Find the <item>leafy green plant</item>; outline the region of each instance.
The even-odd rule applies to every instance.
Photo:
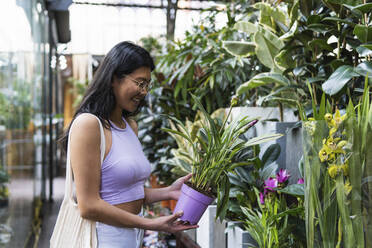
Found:
[[[228,173],[232,171],[237,167],[251,164],[248,162],[242,162],[232,163],[232,159],[237,152],[244,148],[256,145],[274,139],[279,138],[282,134],[270,134],[253,138],[246,142],[238,137],[243,134],[257,122],[257,120],[246,117],[239,120],[234,120],[228,122],[231,111],[235,103],[236,99],[233,100],[226,118],[221,122],[214,120],[206,111],[204,107],[196,96],[192,95],[194,101],[204,117],[200,124],[200,128],[196,132],[189,129],[179,120],[173,117],[169,116],[169,118],[177,123],[179,130],[169,129],[163,129],[166,131],[178,135],[191,144],[192,153],[182,155],[187,157],[192,161],[191,168],[193,175],[191,178],[191,183],[194,188],[202,192],[211,193],[217,196],[217,212],[216,217],[224,218],[226,211],[229,198],[230,185]]]
[[[33,114],[33,108],[31,104],[31,85],[29,82],[22,80],[15,80],[12,85],[12,88],[5,90],[0,93],[0,105],[2,105],[0,108],[0,113],[2,114],[0,118],[0,124],[4,124],[8,129],[26,129],[29,124]]]
[[[263,188],[263,182],[268,178],[275,175],[278,168],[276,161],[280,154],[280,148],[279,144],[271,144],[265,151],[261,157],[259,157],[260,151],[260,146],[256,146],[245,148],[238,152],[236,156],[234,156],[233,161],[239,161],[250,162],[249,166],[238,167],[228,174],[231,185],[230,196],[230,203],[228,209],[227,217],[232,220],[237,220],[242,221],[243,215],[241,208],[241,205],[252,209],[258,207],[256,198],[255,189]],[[240,138],[246,141],[250,138],[246,133]]]
[[[301,203],[297,205],[295,202],[292,206],[288,206],[284,194],[277,194],[269,193],[272,195],[266,198],[264,202],[259,202],[259,208],[253,209],[246,207],[241,207],[244,217],[243,222],[246,229],[259,246],[250,246],[253,247],[265,248],[278,247],[305,247],[303,240],[299,240],[294,234],[293,229],[298,228],[300,223],[291,223],[290,219],[291,215],[297,218],[303,214],[303,207]],[[257,188],[255,191],[258,199],[260,198]]]
[[[332,106],[323,99],[318,111],[314,109],[315,117],[304,123],[305,131],[304,135],[305,173],[305,197],[307,234],[308,246],[322,245],[324,247],[370,247],[371,243],[370,213],[369,208],[371,183],[369,178],[372,172],[369,168],[371,161],[367,146],[372,139],[371,132],[371,122],[372,112],[370,102],[370,94],[366,77],[364,92],[355,108],[351,97],[348,106],[342,115],[337,109],[332,115]]]
[[[272,102],[296,108],[308,108],[311,104],[312,99],[306,83],[310,83],[316,104],[320,103],[323,91],[327,94],[330,101],[336,102],[344,107],[348,106],[348,97],[353,98],[353,103],[359,98],[363,90],[363,79],[367,74],[371,75],[372,66],[369,61],[372,53],[370,43],[372,38],[368,34],[370,30],[372,5],[362,0],[349,1],[327,0],[323,1],[289,0],[281,1],[263,1],[253,5],[254,9],[251,13],[250,18],[236,23],[234,28],[246,34],[243,40],[225,41],[225,48],[232,54],[238,57],[249,57],[257,56],[260,64],[264,66],[263,72],[251,77],[237,89],[237,95],[249,95],[255,92],[262,96],[256,101],[259,105],[268,102]]]

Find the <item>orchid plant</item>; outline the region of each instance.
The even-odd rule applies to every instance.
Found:
[[[191,180],[191,186],[198,191],[217,196],[217,210],[216,217],[223,218],[226,212],[229,197],[230,185],[228,173],[234,171],[236,167],[251,165],[249,161],[232,162],[233,157],[242,149],[276,139],[282,136],[281,134],[268,134],[263,136],[252,138],[246,141],[239,137],[249,130],[258,120],[247,116],[240,119],[231,120],[230,118],[233,106],[237,105],[237,98],[233,98],[227,115],[222,120],[218,119],[213,119],[207,112],[196,96],[192,95],[194,101],[200,112],[203,117],[194,128],[189,128],[179,120],[173,117],[168,117],[177,124],[177,129],[162,129],[168,132],[176,139],[182,137],[187,144],[187,151],[182,153],[184,163],[191,163],[190,167],[192,175]]]
[[[304,123],[304,133],[303,137],[305,169],[305,206],[307,241],[308,247],[371,247],[372,243],[372,211],[370,207],[371,178],[372,174],[371,156],[367,145],[372,141],[372,109],[369,92],[368,79],[366,79],[363,95],[360,100],[358,105],[354,106],[351,99],[346,109],[340,110],[326,102],[324,94],[319,108],[313,107],[314,116]]]
[[[276,247],[305,247],[304,242],[305,238],[299,238],[295,236],[294,228],[296,229],[303,218],[303,193],[296,194],[298,200],[288,203],[289,194],[283,192],[290,192],[295,195],[293,189],[294,188],[302,188],[302,192],[303,192],[303,180],[301,177],[296,184],[288,185],[289,173],[284,169],[280,169],[278,173],[273,177],[267,178],[264,182],[263,191],[259,192],[256,188],[256,193],[259,204],[259,208],[255,210],[247,207],[241,207],[246,217],[244,225],[258,245],[254,247],[263,247],[267,248]],[[292,219],[296,219],[297,225],[291,225]],[[288,189],[289,186],[292,190]]]

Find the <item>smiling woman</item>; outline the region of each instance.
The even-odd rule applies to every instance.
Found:
[[[196,225],[186,225],[176,219],[182,216],[182,212],[154,219],[147,219],[142,217],[142,204],[172,199],[177,200],[180,194],[181,185],[191,177],[191,175],[180,178],[169,187],[158,189],[144,188],[144,183],[150,175],[151,169],[150,164],[144,154],[140,143],[137,137],[137,123],[130,117],[139,112],[150,87],[151,72],[154,68],[153,60],[146,50],[130,42],[121,42],[111,49],[104,59],[97,71],[85,95],[61,141],[67,151],[67,170],[73,172],[80,217],[97,223],[93,239],[92,243],[96,243],[96,236],[98,241],[98,247],[141,247],[143,229],[171,232],[175,232],[197,227]],[[76,246],[71,240],[67,247]],[[62,215],[57,218],[57,224]],[[99,132],[102,125],[103,131]]]

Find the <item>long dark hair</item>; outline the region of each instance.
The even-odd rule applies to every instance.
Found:
[[[116,102],[112,89],[112,84],[114,76],[119,79],[123,78],[125,74],[129,74],[141,67],[147,67],[151,69],[151,71],[155,68],[153,60],[149,53],[143,48],[128,41],[124,41],[116,45],[109,51],[100,64],[83,98],[81,103],[77,109],[69,126],[59,140],[65,153],[67,149],[69,131],[72,123],[77,116],[82,113],[90,113],[96,115],[100,120],[104,127],[109,128],[110,124],[109,119],[111,113],[114,109]],[[135,112],[130,112],[123,110],[122,117],[135,116],[145,104],[144,98]]]

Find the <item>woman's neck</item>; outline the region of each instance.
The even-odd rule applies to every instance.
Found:
[[[111,113],[110,118],[110,120],[117,126],[120,128],[125,128],[126,126],[126,125],[122,117],[122,111],[120,110],[115,110]]]

